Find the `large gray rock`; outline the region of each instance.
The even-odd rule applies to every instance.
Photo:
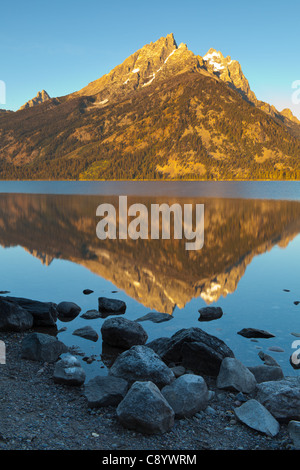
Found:
[[[131,384],[136,381],[150,381],[157,385],[160,388],[170,384],[175,378],[173,373],[153,350],[145,346],[133,346],[128,350],[119,355],[109,371],[109,375],[122,378]]]
[[[255,376],[257,383],[260,383],[268,381],[278,380],[282,380],[284,377],[283,371],[282,371],[281,367],[276,366],[258,365],[259,366],[248,367],[251,373]]]
[[[99,297],[98,300],[98,306],[99,312],[100,312],[105,315],[123,314],[126,310],[126,303],[120,300],[103,297]]]
[[[6,298],[0,298],[0,331],[16,331],[21,332],[30,329],[33,325],[33,316],[28,312],[16,303],[5,299]]]
[[[214,376],[218,374],[222,360],[226,357],[234,357],[232,350],[220,339],[203,331],[199,328],[181,329],[170,338],[161,338],[146,345],[159,354],[163,361],[168,364],[172,362],[177,363],[182,363],[184,367],[198,374]]]
[[[161,391],[162,394],[166,399],[174,411],[176,417],[181,418],[190,417],[203,410],[208,406],[208,402],[209,392],[205,380],[199,376],[191,374],[185,374],[178,378],[171,384],[164,387]]]
[[[63,301],[57,305],[58,317],[59,320],[63,321],[68,320],[68,321],[77,317],[81,311],[81,309],[76,303],[67,301]]]
[[[98,333],[90,326],[84,326],[84,327],[77,329],[73,332],[73,335],[82,337],[89,340],[96,342],[98,339]]]
[[[113,406],[118,405],[125,396],[128,390],[128,382],[123,379],[111,376],[96,376],[88,382],[85,386],[84,394],[87,399],[89,407],[93,408],[97,408],[107,406]]]
[[[35,332],[27,335],[23,340],[21,348],[21,354],[22,358],[28,359],[36,361],[47,362],[54,362],[58,359],[60,355],[67,352],[68,348],[60,341],[55,337],[45,334]]]
[[[275,418],[282,421],[295,420],[300,420],[300,377],[288,377],[283,380],[266,382],[257,385],[257,400],[265,406]]]
[[[86,376],[85,372],[82,367],[78,359],[74,356],[70,355],[66,355],[66,356],[62,358],[56,363],[53,376],[54,382],[61,384],[72,386],[79,386],[83,384],[85,380]]]
[[[266,408],[260,403],[256,400],[252,399],[246,402],[239,407],[234,409],[237,418],[245,424],[253,429],[266,434],[269,436],[273,437],[277,435],[280,428],[279,424],[276,420]]]
[[[34,300],[24,298],[10,297],[3,297],[3,299],[11,301],[17,304],[24,309],[33,316],[33,326],[55,326],[57,321],[58,313],[56,307],[58,306],[54,303],[50,302],[42,302]]]
[[[292,420],[292,421],[289,422],[288,427],[289,434],[294,444],[296,450],[300,450],[300,422]]]
[[[235,358],[225,358],[222,362],[217,380],[217,387],[221,389],[227,389],[245,393],[250,393],[254,391],[256,387],[257,382],[254,376],[247,367],[243,365],[240,361]]]
[[[124,349],[128,349],[135,345],[144,345],[148,339],[148,335],[142,326],[138,323],[127,319],[122,317],[116,317],[105,320],[101,328],[102,340],[106,343],[112,346]]]
[[[164,433],[171,430],[174,424],[174,412],[155,384],[149,381],[147,382],[135,382],[125,397],[118,406],[117,411],[118,418],[123,425],[128,428],[139,432],[147,434]]]

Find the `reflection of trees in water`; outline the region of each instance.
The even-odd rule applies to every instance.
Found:
[[[100,203],[108,202],[118,206],[118,198],[111,196],[73,196],[9,194],[0,196],[0,243],[5,246],[20,245],[42,260],[47,265],[54,258],[66,259],[81,264],[112,282],[127,293],[149,307],[171,313],[175,305],[182,307],[194,296],[201,296],[208,303],[217,300],[220,296],[234,291],[247,266],[255,255],[266,251],[276,244],[284,247],[300,230],[300,203],[293,201],[278,201],[222,199],[176,199],[140,197],[128,197],[128,205],[135,202],[144,203],[150,210],[150,204],[156,203],[205,204],[205,236],[204,247],[199,251],[185,251],[185,240],[99,240],[96,235],[97,222],[96,209]]]

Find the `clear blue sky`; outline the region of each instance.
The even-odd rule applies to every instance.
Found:
[[[247,1],[193,0],[106,1],[98,0],[42,0],[11,0],[0,3],[0,79],[6,83],[6,105],[0,107],[15,110],[44,88],[52,97],[64,95],[77,90],[106,73],[143,45],[173,32],[177,43],[184,42],[194,53],[204,55],[211,46],[240,61],[243,70],[258,98],[275,105],[279,110],[288,106],[300,119],[300,105],[292,104],[292,82],[300,80],[299,39],[300,1],[258,0]]]

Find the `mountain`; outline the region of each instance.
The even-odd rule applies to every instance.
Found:
[[[272,106],[257,100],[238,62],[211,48],[204,57],[197,56],[184,44],[178,45],[171,34],[138,50],[110,72],[78,91],[62,97],[50,98],[36,106],[24,108],[17,112],[0,115],[0,179],[230,179],[300,179],[300,123],[288,109],[281,113]]]
[[[22,106],[21,105],[20,110],[35,106],[45,102],[46,101],[50,99],[50,97],[46,91],[44,90],[37,92],[37,96],[27,102]]]

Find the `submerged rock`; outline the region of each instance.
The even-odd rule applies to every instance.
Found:
[[[241,330],[237,333],[240,335],[247,338],[269,338],[276,337],[271,333],[267,332],[267,331],[254,328],[245,328]]]
[[[198,311],[200,314],[199,321],[210,321],[221,318],[223,316],[223,312],[221,308],[219,307],[205,307],[198,310]]]
[[[96,342],[97,341],[99,337],[98,334],[92,327],[88,326],[84,326],[84,327],[77,329],[72,333],[73,335],[82,337],[89,340]]]
[[[113,299],[104,297],[99,297],[98,300],[98,306],[99,312],[106,314],[121,314],[125,313],[126,309],[126,303],[122,301],[117,299]]]
[[[101,332],[103,341],[104,342],[112,346],[125,349],[128,349],[135,345],[144,345],[148,339],[148,335],[142,326],[138,323],[127,319],[122,317],[115,318],[110,318],[105,320],[101,328]]]
[[[57,305],[58,317],[60,321],[68,320],[76,318],[79,314],[81,310],[81,309],[77,304],[73,302],[63,301]]]
[[[156,385],[149,381],[145,382],[135,382],[125,397],[118,406],[117,411],[118,418],[123,425],[124,426],[130,429],[147,434],[163,433],[171,430],[174,424],[174,411],[159,390]]]
[[[173,319],[173,316],[169,314],[165,313],[157,312],[149,312],[149,313],[135,320],[136,322],[151,321],[154,323],[161,323]]]

